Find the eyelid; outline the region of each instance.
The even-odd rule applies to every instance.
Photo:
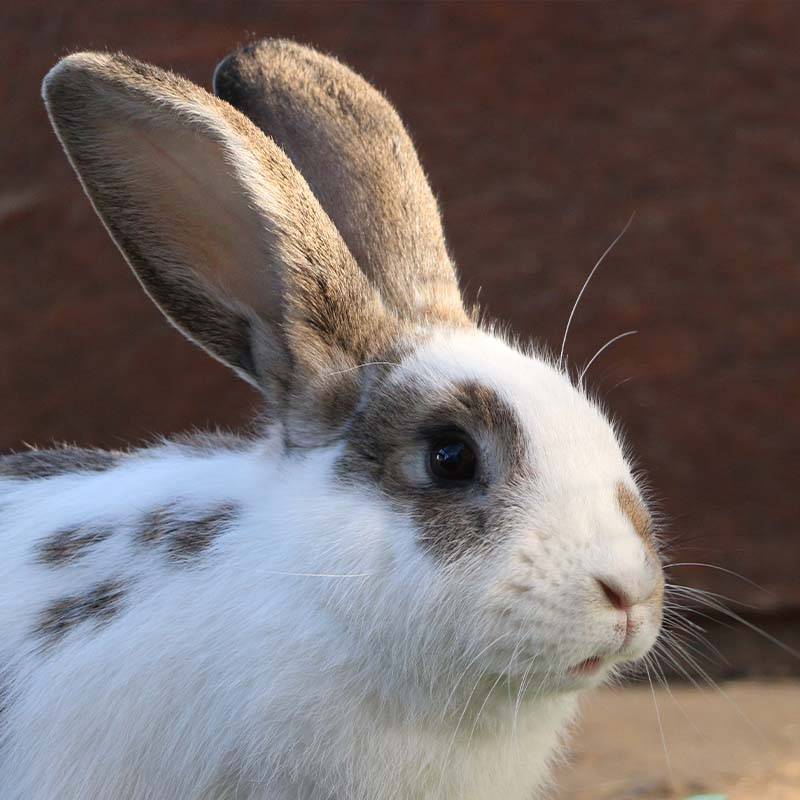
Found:
[[[477,454],[480,450],[471,436],[461,428],[453,424],[427,425],[421,429],[422,438],[429,443],[433,443],[443,439],[454,439],[462,441],[474,449]]]

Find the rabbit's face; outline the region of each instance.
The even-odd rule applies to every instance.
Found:
[[[656,641],[661,619],[663,577],[652,524],[612,426],[598,408],[559,371],[539,358],[526,356],[490,334],[471,332],[434,335],[366,394],[350,427],[339,473],[346,481],[377,487],[399,523],[390,541],[403,552],[397,561],[415,561],[388,590],[397,593],[396,606],[417,617],[411,625],[398,619],[398,625],[418,630],[421,639],[439,635],[445,661],[455,652],[473,654],[480,669],[520,680],[525,672],[532,687],[575,688],[602,680],[615,665],[642,657]],[[419,645],[430,658],[429,642]]]

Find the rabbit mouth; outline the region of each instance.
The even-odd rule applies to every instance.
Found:
[[[606,663],[607,659],[597,655],[581,661],[567,670],[572,675],[583,677],[590,677],[598,674]]]

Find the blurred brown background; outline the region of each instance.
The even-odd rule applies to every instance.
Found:
[[[244,385],[181,338],[148,302],[94,215],[51,132],[38,94],[41,77],[61,55],[78,48],[117,49],[177,71],[208,87],[215,63],[237,44],[262,36],[288,36],[334,53],[379,86],[395,103],[412,132],[443,208],[446,229],[470,297],[478,291],[489,313],[557,348],[573,299],[595,261],[635,210],[635,222],[596,276],[577,315],[567,349],[574,363],[586,362],[608,338],[632,328],[641,331],[601,356],[590,378],[625,425],[666,514],[674,562],[708,562],[739,572],[765,589],[700,566],[670,570],[674,580],[724,593],[750,605],[739,613],[791,645],[800,646],[800,532],[798,528],[800,274],[800,4],[711,2],[633,3],[294,3],[125,0],[60,4],[30,0],[2,14],[0,89],[4,121],[0,134],[0,379],[3,387],[0,449],[61,441],[116,447],[195,426],[238,426],[248,419],[258,400]],[[711,665],[716,674],[800,672],[800,663],[758,637],[711,624],[710,634],[727,652],[732,665]]]

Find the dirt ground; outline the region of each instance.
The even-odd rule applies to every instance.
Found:
[[[662,688],[655,693],[663,730],[663,743],[650,687],[603,690],[588,698],[574,740],[570,763],[559,768],[557,800],[682,800],[696,796],[718,800],[800,800],[800,682],[763,683],[754,681],[723,684],[719,690],[673,687],[672,696]]]

